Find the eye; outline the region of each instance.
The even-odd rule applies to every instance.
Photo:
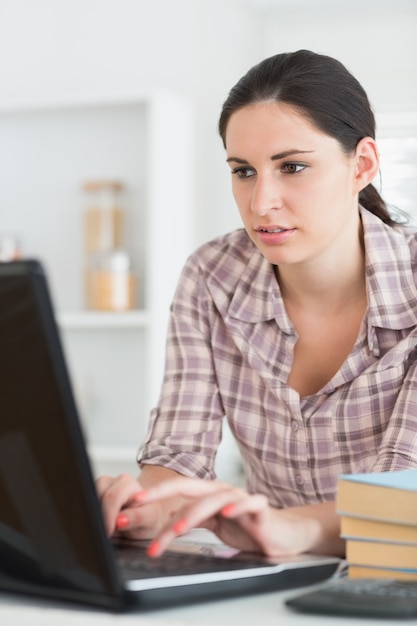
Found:
[[[244,166],[240,166],[231,170],[232,175],[234,175],[238,177],[236,178],[243,179],[247,179],[255,175],[256,173],[254,169],[249,167]]]
[[[297,174],[301,172],[307,167],[305,164],[295,163],[286,163],[282,165],[282,170],[283,172],[291,175],[293,174]]]

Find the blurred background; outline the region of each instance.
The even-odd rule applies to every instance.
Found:
[[[236,225],[237,220],[229,192],[229,178],[216,128],[220,107],[230,88],[249,67],[264,57],[278,52],[306,48],[335,56],[349,68],[363,84],[378,114],[396,114],[400,122],[403,114],[417,112],[417,3],[412,0],[274,0],[100,0],[0,0],[0,102],[80,94],[122,93],[163,87],[189,97],[194,106],[195,156],[194,240],[200,242]],[[172,146],[168,159],[175,159]]]
[[[256,62],[278,52],[307,48],[339,58],[364,85],[376,113],[382,158],[380,184],[387,199],[409,212],[417,212],[417,2],[409,0],[225,0],[0,0],[0,241],[8,251],[15,245],[18,254],[42,258],[50,277],[60,325],[96,471],[130,468],[134,451],[145,429],[148,412],[155,402],[162,372],[166,318],[176,279],[186,256],[200,243],[241,225],[230,192],[230,179],[216,125],[220,108],[231,86]],[[85,267],[98,262],[86,244],[85,213],[96,201],[109,208],[108,181],[120,186],[118,200],[123,214],[124,230],[114,246],[126,256],[106,252],[105,269],[109,277],[126,272],[136,280],[132,299],[112,300],[95,300],[92,305],[85,294]],[[219,460],[220,472],[228,476],[235,466],[235,454],[227,445]],[[85,183],[107,184],[107,198],[93,199]]]

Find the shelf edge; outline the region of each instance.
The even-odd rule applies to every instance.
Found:
[[[137,452],[137,447],[117,445],[113,446],[109,445],[92,444],[87,446],[88,453],[95,461],[107,461],[111,462],[124,461],[135,463]]]
[[[58,324],[63,330],[79,330],[122,329],[138,329],[148,327],[150,320],[150,316],[147,310],[135,310],[137,311],[119,312],[74,311],[67,311],[57,312],[56,316]]]

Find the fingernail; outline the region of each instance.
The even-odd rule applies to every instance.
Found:
[[[148,493],[146,490],[142,490],[142,491],[136,493],[134,497],[134,500],[139,502],[146,499]]]
[[[129,519],[126,515],[122,514],[119,514],[116,520],[116,526],[118,530],[122,530],[126,528],[129,524]]]
[[[172,528],[176,535],[183,534],[187,529],[187,521],[185,518],[181,518],[174,524]]]
[[[154,541],[148,546],[147,551],[148,556],[153,557],[154,557],[158,556],[160,548],[160,545],[158,541]]]
[[[234,511],[236,507],[236,505],[232,503],[225,506],[221,509],[221,514],[226,517],[230,516]]]

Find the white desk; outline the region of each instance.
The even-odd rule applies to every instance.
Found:
[[[143,613],[138,612],[120,615],[98,611],[63,607],[59,605],[0,595],[0,626],[173,626],[328,626],[332,626],[336,623],[342,626],[372,626],[376,621],[363,618],[304,615],[293,612],[284,606],[283,601],[286,597],[300,593],[299,589],[291,591],[263,594],[230,600],[224,600],[187,606],[179,608]],[[400,620],[384,620],[384,626],[399,626]]]

